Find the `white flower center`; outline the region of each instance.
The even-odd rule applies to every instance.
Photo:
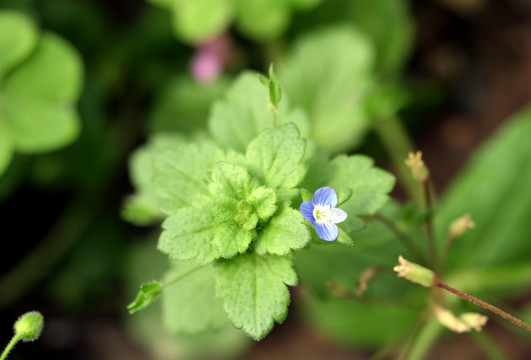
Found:
[[[332,223],[332,218],[331,205],[325,206],[315,205],[313,211],[313,215],[315,219],[316,222],[321,224],[324,223]]]

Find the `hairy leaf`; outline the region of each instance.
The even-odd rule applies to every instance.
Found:
[[[261,255],[268,253],[279,255],[287,255],[293,250],[298,250],[305,247],[309,242],[311,238],[308,228],[305,224],[305,220],[299,211],[291,208],[285,208],[278,214],[273,217],[261,232],[255,248],[256,252]]]

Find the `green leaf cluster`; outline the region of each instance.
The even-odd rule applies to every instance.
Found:
[[[315,154],[313,144],[302,137],[296,123],[307,129],[307,120],[303,111],[289,108],[287,100],[278,104],[277,119],[279,126],[272,128],[273,118],[268,106],[269,88],[264,88],[255,74],[245,74],[237,79],[224,98],[216,103],[208,120],[210,136],[203,134],[186,138],[177,136],[167,140],[157,137],[133,156],[133,179],[139,192],[131,197],[148,208],[159,210],[154,215],[165,217],[157,248],[177,263],[166,279],[178,276],[193,264],[205,267],[168,288],[163,297],[172,305],[163,307],[171,320],[168,326],[174,331],[194,333],[224,325],[217,312],[205,312],[205,308],[214,309],[218,301],[231,322],[256,340],[264,337],[271,329],[275,321],[280,323],[285,318],[290,299],[287,287],[297,285],[297,278],[292,262],[293,253],[308,246],[313,235],[315,241],[322,242],[299,211],[301,186],[312,192],[323,186],[331,186],[338,190],[343,209],[350,213],[348,220],[341,224],[340,242],[351,244],[356,232],[363,228],[363,221],[357,216],[372,214],[384,204],[395,179],[384,171],[376,169],[370,159],[360,156],[344,156],[331,159],[323,154]]]
[[[189,43],[198,43],[227,31],[234,21],[240,31],[254,40],[261,41],[266,41],[274,39],[283,33],[289,24],[292,11],[300,9],[308,9],[315,6],[323,0],[287,0],[283,1],[273,0],[196,0],[192,1],[186,0],[149,0],[153,3],[167,9],[172,13],[174,29],[178,37]]]
[[[77,138],[80,130],[80,123],[75,104],[80,95],[82,83],[82,62],[76,51],[66,41],[51,33],[39,33],[32,21],[23,14],[13,11],[0,11],[0,175],[5,171],[11,160],[15,150],[22,153],[31,154],[54,150],[69,144]]]

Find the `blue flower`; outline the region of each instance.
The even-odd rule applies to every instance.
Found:
[[[349,216],[346,212],[336,207],[338,199],[334,189],[330,187],[321,187],[314,194],[312,201],[305,201],[300,206],[300,211],[305,218],[313,224],[319,237],[324,240],[333,241],[337,239],[338,235],[338,228],[335,224],[343,221]]]

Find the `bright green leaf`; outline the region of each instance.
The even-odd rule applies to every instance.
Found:
[[[213,197],[219,196],[230,197],[235,199],[242,200],[252,191],[253,183],[249,174],[246,169],[238,165],[226,162],[218,162],[211,174],[211,180],[208,186],[209,190]]]
[[[150,305],[162,292],[162,284],[158,282],[151,282],[153,283],[144,284],[140,286],[140,290],[137,296],[134,301],[127,306],[127,308],[131,314],[132,314]]]
[[[263,222],[273,215],[277,209],[276,203],[277,199],[276,193],[273,189],[261,186],[253,190],[253,192],[247,197],[247,201],[253,206],[256,213]]]
[[[83,78],[82,61],[76,50],[64,40],[50,33],[45,33],[38,43],[34,53],[6,80],[4,90],[7,95],[20,99],[33,99],[55,105],[59,108],[66,108],[70,106],[69,102],[75,101],[80,95]]]
[[[174,215],[168,217],[165,221],[162,226],[164,230],[159,238],[158,249],[164,253],[168,254],[172,259],[179,260],[187,260],[197,257],[197,262],[201,264],[207,264],[220,256],[218,250],[215,246],[213,241],[219,228],[219,224],[213,214],[205,210],[206,206],[201,209],[190,207],[182,208],[176,211]]]
[[[258,177],[267,186],[279,189],[282,188],[288,189],[293,188],[301,182],[306,172],[306,168],[302,162],[305,154],[306,144],[306,140],[301,138],[297,129],[293,124],[289,124],[270,130],[265,130],[254,140],[249,145],[246,155],[248,164],[254,175]]]
[[[285,208],[278,214],[274,216],[262,230],[256,245],[255,249],[258,254],[263,255],[267,253],[278,255],[287,255],[293,250],[298,250],[307,246],[311,238],[309,230],[304,221],[306,221],[299,211],[291,208]]]
[[[311,137],[315,139],[320,148],[333,152],[349,149],[358,144],[370,126],[363,106],[365,98],[373,81],[371,75],[373,60],[373,53],[369,42],[364,36],[350,27],[345,26],[316,31],[303,37],[294,45],[293,50],[279,67],[280,78],[293,104],[303,107],[308,114],[311,122]]]
[[[156,159],[155,166],[155,175],[153,179],[153,183],[158,195],[162,199],[161,204],[161,210],[169,215],[173,214],[177,209],[193,204],[194,197],[201,194],[208,194],[208,189],[207,185],[208,177],[208,171],[211,171],[217,161],[223,158],[223,152],[214,144],[206,139],[177,147],[163,153]]]
[[[285,257],[273,256],[262,257],[255,254],[240,255],[230,260],[220,262],[216,269],[216,293],[223,301],[224,308],[235,327],[240,328],[253,338],[258,340],[264,337],[272,328],[275,322],[282,322],[286,317],[290,299],[290,295],[286,285],[295,286],[297,282],[297,276],[292,267],[291,259]]]
[[[223,224],[219,226],[213,240],[221,256],[225,258],[230,258],[240,253],[244,253],[248,248],[254,236],[255,232],[240,228],[234,224]]]
[[[164,277],[166,283],[193,270],[185,277],[170,285],[166,288],[162,297],[163,320],[167,329],[174,333],[198,334],[210,329],[217,330],[221,328],[228,320],[226,315],[223,310],[222,303],[215,296],[215,273],[213,265],[209,265],[198,270],[194,271],[197,264],[191,260],[186,262],[174,262],[171,268]]]
[[[248,144],[264,130],[273,126],[273,117],[268,105],[268,91],[261,83],[255,74],[247,72],[239,76],[228,91],[224,100],[219,101],[214,104],[208,123],[209,132],[216,141],[225,149],[232,149],[242,153],[246,151]],[[284,98],[277,110],[276,121],[278,125],[294,122],[303,136],[308,134],[309,128],[308,121],[304,113],[299,110],[289,110],[288,101]]]
[[[23,14],[13,11],[0,11],[0,54],[2,54],[0,58],[0,81],[4,79],[5,74],[26,57],[35,46],[37,38],[37,31],[35,25]]]

